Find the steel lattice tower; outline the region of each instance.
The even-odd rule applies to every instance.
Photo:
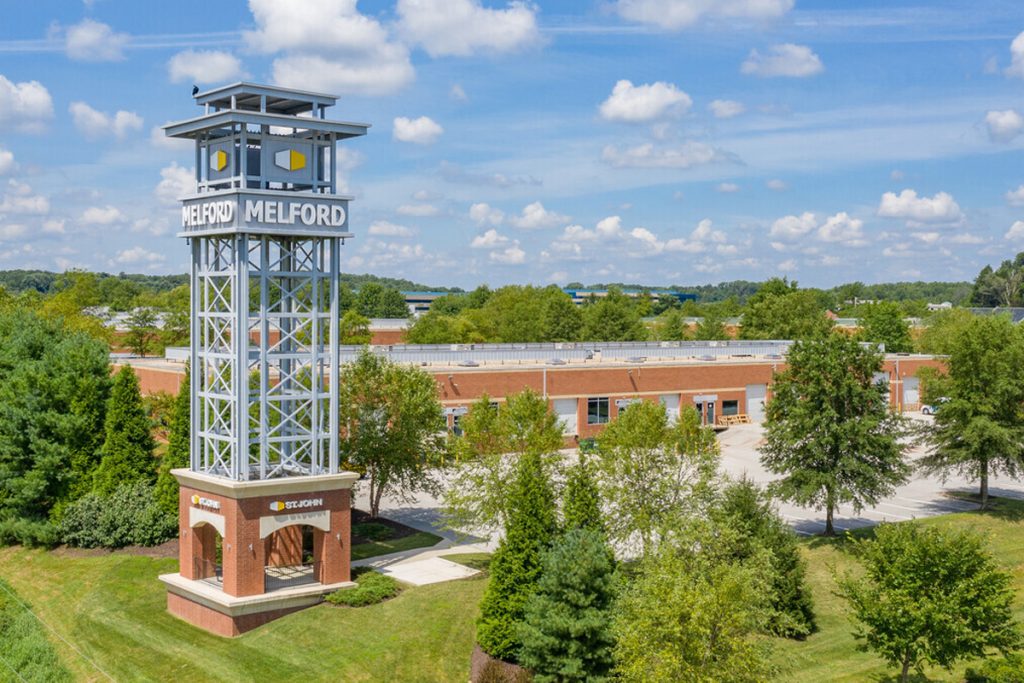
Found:
[[[338,473],[337,372],[338,343],[340,248],[349,234],[347,214],[350,197],[337,195],[337,140],[365,135],[368,125],[326,120],[326,109],[337,101],[331,96],[242,83],[196,95],[196,102],[206,109],[201,117],[166,126],[168,136],[194,139],[197,193],[182,200],[183,233],[191,245],[192,471],[241,480]]]

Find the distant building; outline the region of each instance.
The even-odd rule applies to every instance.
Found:
[[[951,309],[953,306],[951,302],[946,301],[941,303],[927,303],[927,311],[933,312]]]

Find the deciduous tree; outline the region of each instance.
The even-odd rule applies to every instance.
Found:
[[[364,350],[355,361],[342,367],[339,379],[340,390],[339,411],[342,433],[339,446],[342,457],[366,474],[368,480],[371,517],[378,516],[382,499],[386,495],[407,501],[416,491],[436,489],[435,466],[443,449],[443,412],[437,397],[433,377],[419,368],[404,366]]]
[[[789,282],[785,279],[773,278],[765,283],[749,300],[743,314],[740,337],[744,339],[780,339],[793,340],[822,338],[832,329],[832,322],[827,316],[815,291],[799,289],[796,282]]]
[[[1024,468],[1024,333],[1005,316],[982,316],[967,321],[951,341],[946,375],[932,378],[927,388],[930,396],[939,395],[949,399],[938,412],[928,436],[932,449],[918,463],[923,471],[945,475],[950,472],[957,472],[978,481],[982,508],[988,504],[989,477],[1002,473],[1016,477]]]
[[[150,308],[138,307],[127,318],[128,331],[125,340],[130,350],[136,355],[144,357],[157,333],[156,322],[156,316]]]
[[[866,571],[862,578],[848,574],[837,578],[841,596],[847,600],[857,625],[855,636],[862,641],[861,649],[872,649],[890,664],[901,668],[900,681],[907,683],[911,667],[920,672],[925,663],[950,668],[958,661],[984,656],[992,648],[1008,653],[1022,644],[1022,634],[1013,614],[1014,595],[1011,575],[999,568],[977,534],[965,531],[949,531],[910,523],[884,524],[877,528],[874,539],[854,540],[854,548]]]
[[[893,353],[911,352],[913,346],[909,326],[905,320],[902,308],[894,302],[884,301],[862,307],[859,317],[860,329],[857,338],[863,341],[884,345],[886,352]]]
[[[798,342],[789,349],[786,370],[776,376],[773,386],[773,398],[767,403],[765,442],[761,449],[763,465],[770,471],[783,477],[775,483],[775,489],[782,498],[801,504],[826,509],[826,535],[834,535],[833,515],[837,505],[849,503],[858,511],[866,504],[874,504],[907,479],[909,467],[905,461],[900,438],[905,431],[902,418],[889,410],[888,387],[875,379],[883,364],[879,352],[837,333],[815,341]]]

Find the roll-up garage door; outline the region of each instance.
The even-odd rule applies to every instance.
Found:
[[[553,404],[554,410],[563,429],[563,433],[567,435],[573,435],[578,434],[578,401],[574,398],[566,399],[554,399]]]

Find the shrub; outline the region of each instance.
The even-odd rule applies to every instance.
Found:
[[[20,544],[27,547],[56,545],[59,541],[58,528],[49,521],[12,517],[0,520],[0,545]]]
[[[355,570],[353,578],[357,583],[357,587],[341,589],[326,596],[325,600],[332,604],[353,607],[360,607],[378,603],[396,596],[401,592],[401,586],[395,579],[375,571],[370,568],[360,568]]]
[[[60,523],[59,532],[61,540],[68,545],[87,548],[99,547],[116,548],[131,545],[153,546],[173,538],[177,533],[177,518],[162,507],[154,495],[154,487],[141,483],[129,483],[118,487],[110,497],[92,493],[82,497],[67,508]]]
[[[365,522],[352,525],[352,534],[360,537],[369,541],[380,541],[389,539],[394,536],[394,529],[385,524],[374,522]]]
[[[1024,656],[1017,654],[1009,654],[1001,658],[986,660],[978,670],[970,666],[965,673],[965,683],[1018,683],[1024,679]]]

